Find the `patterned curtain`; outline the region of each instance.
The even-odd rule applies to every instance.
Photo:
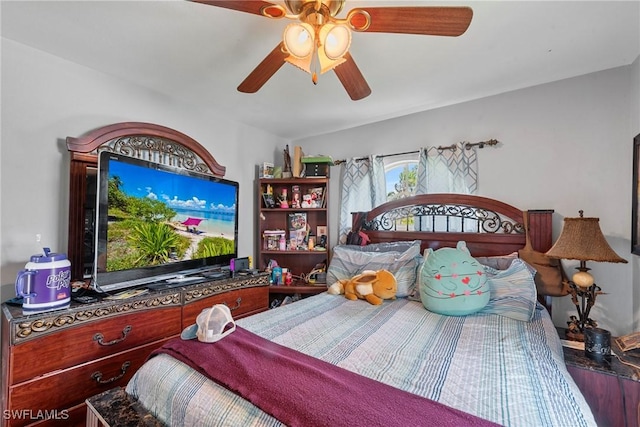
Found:
[[[448,193],[475,194],[477,190],[477,155],[476,148],[466,149],[465,143],[461,142],[450,148],[440,149],[438,147],[420,148],[417,175],[416,194]],[[424,222],[416,222],[414,226],[415,230],[431,231],[433,225],[425,217]],[[457,224],[454,219],[448,226],[451,231],[462,231],[462,224]]]
[[[440,149],[436,147],[420,148],[417,176],[416,194],[447,193],[476,194],[477,188],[478,173],[476,148],[466,149],[462,142],[455,145],[453,149]]]
[[[345,243],[347,234],[351,230],[352,220],[351,212],[368,211],[386,201],[386,184],[383,160],[381,156],[374,155],[366,159],[350,159],[345,162],[341,173],[341,187],[339,221],[339,243]]]

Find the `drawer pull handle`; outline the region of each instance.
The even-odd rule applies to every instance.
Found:
[[[103,381],[102,378],[103,374],[99,371],[94,372],[91,376],[91,378],[95,380],[98,384],[109,384],[122,378],[125,374],[131,363],[130,361],[125,361],[122,366],[121,369],[121,374],[118,375],[109,379]]]
[[[235,306],[230,308],[231,311],[235,310],[239,308],[240,308],[241,303],[242,299],[241,297],[238,297],[236,301],[236,305]],[[228,306],[228,304],[226,302],[222,303],[226,306]]]
[[[96,333],[93,338],[93,340],[98,342],[100,345],[105,346],[111,346],[121,342],[125,340],[128,334],[132,329],[132,326],[128,325],[123,329],[122,333],[122,337],[108,342],[103,342],[104,338],[103,334],[99,333]]]

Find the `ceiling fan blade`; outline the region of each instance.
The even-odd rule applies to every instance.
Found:
[[[347,60],[333,69],[342,84],[352,100],[356,101],[365,98],[371,94],[371,89],[356,64],[351,55],[347,52],[343,57]]]
[[[276,6],[273,3],[259,0],[189,0],[193,2],[230,9],[263,16],[263,9]]]
[[[349,12],[348,20],[354,26],[356,31],[412,34],[427,35],[450,36],[454,37],[462,35],[467,29],[470,24],[473,14],[472,8],[467,7],[374,7],[370,8],[356,9]],[[366,20],[366,14],[370,15],[369,26],[365,28]]]
[[[280,42],[265,58],[245,79],[238,87],[237,90],[244,93],[255,93],[272,77],[285,62],[285,59],[287,55],[283,50],[283,42]]]

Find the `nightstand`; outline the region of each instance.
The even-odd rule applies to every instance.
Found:
[[[567,347],[563,347],[565,363],[569,372],[578,386],[592,410],[596,421],[599,427],[640,426],[640,370],[624,364],[612,354],[611,361],[601,365],[588,358],[582,350]],[[612,351],[622,357],[624,361],[640,366],[640,352],[634,353],[623,353],[612,338]],[[560,338],[564,339],[564,330],[558,329]]]
[[[87,412],[85,427],[135,426],[154,427],[162,427],[163,423],[158,420],[151,414],[135,399],[126,393],[123,387],[119,387],[105,391],[86,400]]]

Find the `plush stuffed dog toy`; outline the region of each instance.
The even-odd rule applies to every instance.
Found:
[[[344,294],[346,298],[352,300],[363,299],[367,300],[370,304],[379,305],[386,299],[395,299],[397,291],[397,282],[395,276],[390,272],[386,270],[380,270],[376,271],[368,270],[347,280],[340,280],[329,287],[328,293],[336,295]]]

